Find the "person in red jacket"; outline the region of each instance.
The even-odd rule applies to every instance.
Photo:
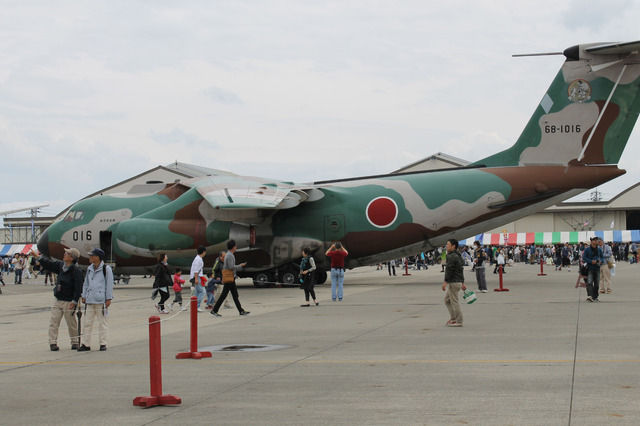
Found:
[[[185,281],[182,277],[182,272],[181,268],[176,268],[175,274],[173,278],[173,288],[175,295],[173,302],[168,305],[169,310],[172,310],[174,303],[178,303],[182,310],[186,310],[188,307],[182,307],[182,293],[181,295],[183,284],[184,286]]]
[[[326,251],[325,255],[331,258],[331,281],[332,283],[331,287],[332,301],[343,300],[344,267],[344,260],[348,253],[347,251],[340,242],[336,242]]]

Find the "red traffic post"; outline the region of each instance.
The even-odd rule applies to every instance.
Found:
[[[548,274],[544,273],[543,267],[544,263],[543,258],[541,255],[540,262],[540,273],[536,275],[541,276],[545,276]]]
[[[197,342],[198,335],[197,316],[198,313],[197,308],[197,297],[193,295],[190,299],[190,326],[191,330],[190,343],[190,351],[186,352],[178,353],[176,356],[177,359],[198,359],[212,357],[212,353],[205,351],[199,352]]]
[[[150,407],[160,405],[176,405],[181,404],[181,398],[173,395],[162,395],[162,380],[161,357],[161,341],[160,318],[157,316],[151,316],[149,319],[149,341],[150,363],[150,382],[151,396],[146,396],[136,397],[133,401],[133,405],[143,407]]]
[[[409,276],[411,275],[408,271],[408,260],[409,259],[405,258],[405,273],[401,275],[405,276]]]
[[[509,291],[509,289],[505,288],[503,288],[503,265],[499,265],[499,287],[498,289],[494,289],[494,291],[498,292]]]

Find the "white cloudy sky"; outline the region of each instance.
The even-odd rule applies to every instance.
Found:
[[[291,0],[203,1],[54,1],[0,1],[0,140],[2,188],[0,210],[32,204],[52,204],[43,212],[53,214],[86,195],[144,171],[176,160],[250,175],[303,182],[390,172],[439,151],[473,161],[513,144],[563,62],[563,56],[513,59],[513,53],[560,51],[575,44],[599,41],[629,41],[639,39],[640,4],[631,0],[588,1],[568,0],[480,1],[295,1]],[[640,130],[635,129],[620,166],[630,171],[627,176],[600,188],[609,197],[640,181]]]

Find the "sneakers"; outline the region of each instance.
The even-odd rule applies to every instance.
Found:
[[[197,311],[200,312],[205,312],[205,310],[201,308],[197,308]]]
[[[79,352],[90,351],[91,349],[90,347],[86,346],[83,344],[76,350]]]
[[[159,305],[160,304],[155,304],[155,307],[160,314],[162,311],[162,310]]]
[[[595,300],[590,296],[588,296],[586,300],[590,302],[592,302]]]
[[[59,348],[57,344],[50,344],[50,350],[53,351],[59,351]]]
[[[447,322],[447,326],[452,327],[462,327],[463,325],[462,323],[458,323],[454,321],[452,321],[448,323]]]
[[[246,316],[250,314],[250,312],[248,311],[243,311],[239,313],[239,315],[244,316]]]
[[[487,290],[481,290],[482,293],[486,293],[489,291]]]
[[[180,311],[186,311],[188,310],[188,306],[183,306],[185,307],[181,307]]]
[[[169,311],[166,309],[160,312],[162,314],[169,314]]]
[[[217,317],[221,317],[222,315],[217,312],[212,310],[210,313],[214,316]]]
[[[171,311],[173,310],[173,303],[171,303],[167,306],[170,312]]]
[[[606,292],[606,293],[610,293],[613,291],[611,289],[607,289]]]
[[[100,349],[98,350],[102,351],[106,351],[107,349],[106,345],[100,345]]]

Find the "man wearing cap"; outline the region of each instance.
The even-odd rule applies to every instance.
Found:
[[[64,249],[63,261],[56,261],[50,260],[38,255],[35,251],[31,250],[30,255],[37,259],[43,269],[51,271],[57,275],[57,281],[54,290],[55,301],[51,309],[51,314],[49,328],[49,342],[51,351],[58,351],[59,349],[57,342],[60,324],[63,317],[65,319],[71,341],[71,350],[77,350],[79,345],[78,326],[76,318],[74,314],[78,305],[81,295],[84,276],[82,270],[77,266],[77,262],[80,256],[79,252],[76,248]]]
[[[82,344],[77,350],[81,352],[91,350],[90,345],[94,319],[98,318],[100,349],[102,351],[106,351],[107,339],[107,320],[108,308],[113,297],[113,273],[111,268],[104,263],[105,254],[103,250],[96,248],[89,252],[90,265],[87,270],[83,285],[82,294],[82,300],[85,305],[85,311],[83,329]]]
[[[598,301],[600,274],[600,268],[604,261],[603,251],[598,245],[598,237],[595,236],[590,238],[590,245],[583,251],[583,261],[588,267],[587,292],[588,296],[586,301],[593,302]]]

